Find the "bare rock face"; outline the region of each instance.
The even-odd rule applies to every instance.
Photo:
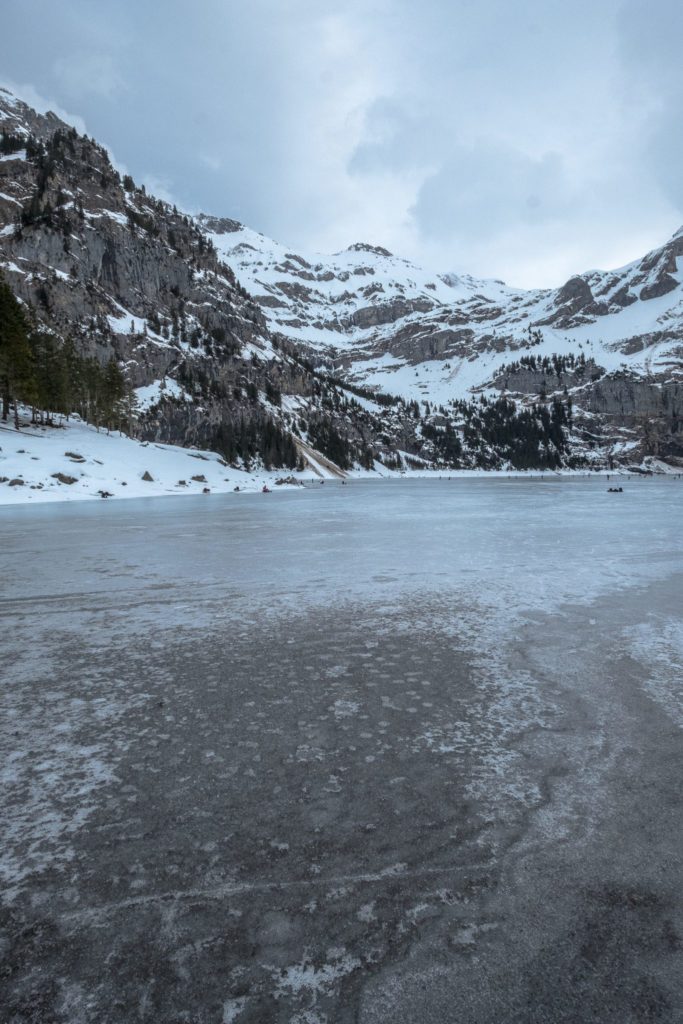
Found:
[[[239,232],[243,226],[238,221],[225,217],[216,217],[205,214],[199,214],[197,220],[206,231],[222,234]]]
[[[656,455],[670,460],[675,464],[683,463],[683,382],[669,379],[647,380],[638,375],[624,371],[608,373],[592,360],[567,367],[537,365],[533,367],[516,363],[498,373],[490,384],[506,393],[533,399],[558,399],[564,396],[573,401],[579,419],[588,415],[585,425],[590,437],[600,436],[607,445],[610,439],[617,441],[624,430],[632,438],[640,440],[640,455]]]
[[[577,276],[568,280],[557,292],[553,303],[557,308],[557,314],[547,317],[542,323],[552,323],[565,328],[575,326],[582,321],[577,319],[577,314],[581,314],[585,318],[605,315],[608,311],[606,304],[596,301],[590,286],[583,277]]]
[[[351,321],[354,325],[364,328],[395,322],[408,315],[415,312],[428,312],[433,308],[433,304],[426,299],[412,301],[399,299],[391,302],[382,302],[359,309],[352,314]]]
[[[656,383],[624,372],[610,375],[603,378],[588,392],[583,407],[592,412],[618,418],[621,423],[632,425],[641,417],[670,419],[673,425],[680,421],[683,416],[683,385],[675,382],[666,382]],[[680,443],[683,451],[683,436]]]
[[[505,367],[493,378],[492,383],[496,388],[516,394],[535,396],[550,396],[579,389],[589,388],[606,375],[606,371],[592,360],[577,365],[564,367],[555,367],[551,364],[546,367],[540,365],[536,368],[513,363],[511,367]]]
[[[605,422],[632,429],[640,440],[642,453],[666,459],[675,465],[683,465],[683,384],[670,381],[658,382],[645,380],[626,373],[617,373],[603,379],[586,396],[585,409]]]
[[[386,249],[380,246],[377,246],[366,243],[358,242],[349,246],[347,251],[352,252],[365,252],[387,257],[391,257],[392,254]]]
[[[569,306],[572,311],[576,311],[594,302],[594,298],[591,290],[588,284],[582,277],[577,276],[568,280],[558,291],[555,300],[555,304],[559,306]]]
[[[612,294],[610,301],[612,307],[610,311],[613,311],[615,307],[618,308],[624,308],[638,301],[638,296],[634,294],[630,291],[629,286],[626,284]]]
[[[310,301],[314,294],[312,289],[295,282],[281,281],[276,283],[275,287],[285,296],[298,302],[303,302]]]
[[[466,329],[438,329],[426,330],[423,324],[414,322],[406,324],[388,338],[380,350],[407,361],[413,365],[429,360],[442,359],[455,356],[462,358],[472,353],[473,331]]]
[[[662,296],[674,290],[679,286],[677,281],[667,272],[663,272],[658,275],[655,281],[641,289],[639,296],[641,300],[645,301]]]

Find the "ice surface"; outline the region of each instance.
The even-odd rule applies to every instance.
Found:
[[[683,482],[672,478],[623,480],[623,494],[608,495],[604,479],[367,481],[288,491],[272,502],[257,495],[0,507],[0,577],[3,581],[0,704],[2,944],[7,966],[0,994],[12,1020],[65,1018],[87,1024],[156,1020],[361,1022],[451,1021],[454,1005],[474,1024],[503,1019],[525,1024],[532,1004],[539,1020],[624,1024],[660,1006],[659,1021],[675,1024],[682,1008],[676,936],[680,933],[680,683],[682,555],[679,524]]]

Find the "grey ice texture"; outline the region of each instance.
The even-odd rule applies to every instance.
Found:
[[[60,1024],[203,1024],[491,1023],[680,1021],[681,1017],[681,669],[683,654],[679,479],[620,479],[624,492],[609,495],[605,479],[356,481],[274,495],[226,495],[0,509],[1,577],[0,792],[0,1003],[12,1024],[46,1019]]]

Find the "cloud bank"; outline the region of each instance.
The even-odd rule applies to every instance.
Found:
[[[187,208],[235,217],[280,240],[308,251],[334,251],[360,239],[380,244],[438,270],[497,277],[522,285],[552,285],[592,266],[617,266],[661,242],[683,222],[683,179],[678,170],[683,142],[683,72],[678,49],[683,33],[683,8],[672,0],[528,1],[522,6],[503,0],[345,0],[251,0],[249,6],[235,0],[97,0],[4,0],[0,52],[0,79],[23,83],[58,107],[75,111],[136,177]]]

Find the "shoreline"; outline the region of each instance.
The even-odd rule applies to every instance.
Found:
[[[297,483],[276,484],[274,477],[282,475],[271,471],[271,475],[250,478],[235,487],[230,480],[225,486],[215,485],[205,490],[182,488],[150,489],[144,490],[134,487],[124,493],[108,493],[105,499],[98,491],[41,490],[33,488],[28,483],[21,487],[4,490],[8,485],[0,482],[0,509],[37,505],[68,504],[76,502],[113,501],[167,498],[200,497],[204,498],[261,494],[265,484],[268,495],[315,489],[324,484],[336,487],[355,484],[396,483],[411,481],[446,482],[485,482],[510,480],[548,482],[562,480],[626,480],[679,479],[683,474],[671,466],[667,471],[601,470],[563,470],[557,471],[525,470],[456,470],[446,473],[435,471],[397,472],[385,475],[368,471],[362,474],[352,471],[343,479],[331,477],[323,478],[296,474]]]
[[[356,469],[347,471],[340,477],[311,454],[307,468],[301,471],[285,469],[260,469],[249,471],[230,466],[217,452],[135,440],[120,433],[107,433],[74,418],[59,428],[29,426],[19,430],[7,426],[0,431],[0,507],[63,502],[171,496],[258,493],[266,487],[269,492],[316,487],[323,483],[334,484],[400,480],[452,480],[620,478],[635,476],[681,476],[681,470],[653,458],[637,468],[528,469],[411,469],[400,471],[383,467],[372,470]]]

